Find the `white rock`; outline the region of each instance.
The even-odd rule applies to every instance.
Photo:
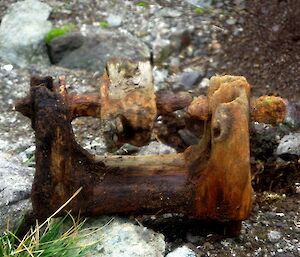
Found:
[[[195,252],[186,246],[182,246],[182,247],[177,248],[173,251],[166,255],[166,257],[195,257],[197,256]]]
[[[107,18],[108,25],[111,27],[117,27],[121,25],[122,23],[122,17],[119,15],[114,14],[110,14]]]
[[[201,82],[200,83],[199,87],[202,88],[208,88],[209,84],[209,79],[207,78],[203,78]]]
[[[13,65],[9,64],[5,65],[4,64],[1,68],[6,71],[9,72],[13,70]]]
[[[276,231],[270,231],[268,234],[268,238],[271,243],[275,243],[279,241],[280,240],[282,236],[280,232]]]
[[[169,146],[156,141],[153,141],[148,144],[150,145],[143,146],[137,154],[138,155],[151,155],[167,154],[176,153],[176,150],[173,148]]]

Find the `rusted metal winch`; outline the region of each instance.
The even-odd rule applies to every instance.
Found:
[[[81,192],[63,209],[89,216],[105,214],[130,213],[148,214],[165,213],[178,213],[201,220],[215,220],[231,224],[231,235],[239,234],[241,221],[249,217],[252,201],[252,193],[250,169],[249,134],[249,117],[277,124],[285,117],[285,102],[279,97],[260,98],[250,106],[250,87],[245,78],[240,76],[215,76],[210,79],[208,94],[194,99],[187,94],[168,95],[155,94],[152,83],[151,68],[149,62],[133,62],[124,60],[118,61],[109,61],[102,77],[99,94],[75,96],[67,93],[64,78],[60,78],[57,86],[53,86],[52,77],[32,78],[30,94],[16,104],[16,109],[31,119],[36,138],[36,172],[32,189],[33,210],[37,218],[43,219],[54,212],[62,205],[81,187]],[[192,118],[205,120],[205,130],[199,144],[188,147],[183,153],[164,155],[142,156],[118,156],[112,155],[98,156],[92,155],[82,148],[75,140],[71,122],[75,118],[81,116],[92,116],[100,118],[107,142],[118,145],[128,142],[137,145],[145,144],[149,139],[157,115],[166,112],[170,112],[184,107]]]

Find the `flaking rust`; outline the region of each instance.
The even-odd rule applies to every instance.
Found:
[[[101,89],[100,99],[95,95],[87,99],[83,97],[76,98],[67,94],[63,78],[57,87],[44,78],[32,80],[30,95],[17,104],[16,109],[31,118],[36,137],[36,172],[32,189],[33,210],[37,218],[44,219],[55,211],[62,205],[81,187],[81,193],[63,210],[90,216],[109,214],[137,214],[180,213],[196,219],[222,221],[225,227],[230,224],[225,231],[229,235],[239,235],[241,221],[247,219],[251,210],[252,198],[249,145],[250,87],[245,78],[232,76],[215,76],[210,80],[209,91],[206,99],[202,98],[199,104],[205,103],[205,108],[199,109],[206,114],[199,116],[206,120],[205,132],[198,145],[191,146],[182,153],[177,154],[146,156],[94,156],[83,149],[75,140],[71,124],[72,119],[80,115],[105,116],[104,120],[110,119],[114,112],[122,111],[117,99],[108,99],[109,83]],[[155,108],[147,119],[153,120],[156,114],[155,98],[151,97],[150,109]],[[180,108],[184,102],[189,104],[193,100],[184,96],[180,97]],[[100,101],[94,106],[97,111],[86,111],[93,107],[84,101]],[[150,120],[140,126],[147,130],[151,127]],[[140,66],[136,65],[133,73],[135,78]],[[131,122],[139,121],[134,113]],[[168,109],[173,110],[177,105],[173,103]],[[108,83],[110,74],[106,73],[106,83]],[[114,107],[108,110],[112,102]]]

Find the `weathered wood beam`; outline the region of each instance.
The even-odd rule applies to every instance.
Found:
[[[52,213],[68,200],[78,188],[82,187],[80,194],[64,209],[85,215],[96,215],[118,213],[181,213],[193,218],[214,220],[231,223],[235,235],[239,233],[240,223],[249,216],[252,200],[252,193],[250,171],[249,140],[249,122],[250,110],[249,106],[250,92],[250,87],[244,78],[231,76],[212,77],[210,84],[210,89],[207,97],[209,109],[204,135],[201,139],[199,145],[191,146],[182,154],[151,156],[93,156],[78,145],[73,134],[71,122],[74,108],[69,104],[64,82],[58,88],[37,78],[31,85],[30,95],[18,104],[17,109],[31,118],[36,137],[36,172],[32,192],[33,209],[37,217],[41,219],[45,218]],[[103,104],[101,97],[101,114]]]

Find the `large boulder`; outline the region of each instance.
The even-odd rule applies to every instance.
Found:
[[[86,29],[88,30],[83,33],[85,37],[80,47],[66,53],[62,53],[62,59],[56,64],[60,66],[73,69],[84,69],[89,71],[102,72],[108,59],[115,58],[124,58],[134,60],[150,60],[150,52],[147,46],[140,40],[127,32],[113,29],[109,30],[94,27]],[[49,45],[50,52],[55,52],[56,42],[62,39],[57,39],[52,41]],[[72,40],[73,35],[72,34],[64,36],[63,41],[73,45]],[[58,45],[62,48],[62,44]]]
[[[31,187],[33,179],[33,169],[28,168],[24,166],[21,166],[17,159],[7,154],[0,152],[0,234],[6,229],[8,224],[10,229],[14,229],[18,223],[22,220],[22,216],[27,212],[31,210],[31,204],[30,197]]]
[[[44,35],[51,29],[51,22],[47,20],[52,8],[44,3],[34,0],[24,0],[11,5],[6,14],[2,19],[0,27],[0,58],[8,62],[20,65],[21,66],[25,66],[31,63],[43,63],[45,64],[49,62],[48,57],[47,59],[45,48],[43,42]]]

